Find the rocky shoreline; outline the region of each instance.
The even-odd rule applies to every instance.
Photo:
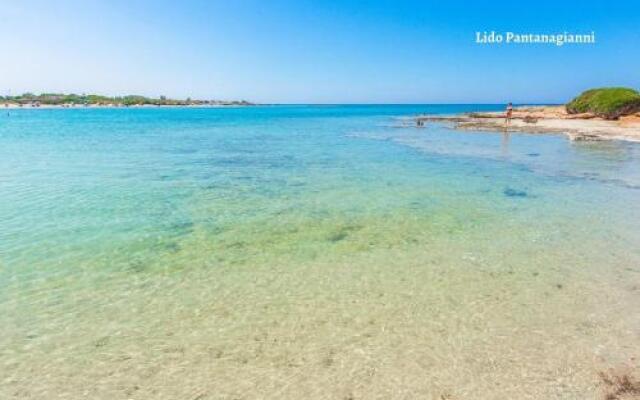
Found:
[[[563,106],[537,106],[515,108],[511,120],[507,121],[503,112],[468,113],[449,116],[425,115],[415,117],[416,126],[422,126],[430,122],[437,122],[449,124],[455,129],[471,131],[512,132],[519,132],[539,134],[565,134],[572,140],[622,140],[640,142],[640,115],[636,114],[622,117],[617,120],[606,120],[589,113],[577,114],[568,114]]]

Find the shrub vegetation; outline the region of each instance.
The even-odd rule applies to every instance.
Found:
[[[621,116],[640,112],[640,93],[633,89],[618,87],[602,88],[587,90],[566,104],[566,109],[569,114],[586,113],[592,113],[600,117],[607,119],[616,119]]]
[[[180,106],[189,105],[249,105],[252,104],[244,100],[238,101],[204,100],[192,100],[190,97],[185,100],[171,99],[164,96],[157,98],[153,98],[137,95],[132,95],[111,97],[93,94],[82,94],[42,93],[38,95],[31,93],[23,93],[25,94],[14,96],[0,96],[0,102],[27,105],[31,104],[52,105],[112,105],[125,106],[148,105]]]

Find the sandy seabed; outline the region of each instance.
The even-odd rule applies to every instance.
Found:
[[[0,399],[339,399],[432,399],[436,400],[533,399],[630,399],[637,395],[640,330],[640,259],[638,147],[628,142],[576,143],[557,136],[513,135],[505,146],[501,135],[473,135],[436,127],[423,129],[373,128],[371,117],[321,117],[326,110],[277,108],[209,111],[153,109],[129,113],[124,123],[103,112],[26,112],[3,127],[0,163],[6,180],[0,200],[0,272]],[[386,117],[373,119],[382,125],[395,121]],[[256,120],[257,111],[275,116]]]
[[[328,235],[327,246],[343,247],[329,258],[318,254],[305,262],[283,255],[269,261],[259,252],[239,263],[210,265],[203,256],[206,242],[184,243],[181,251],[160,262],[170,265],[189,263],[201,267],[170,271],[155,270],[98,277],[61,277],[56,284],[29,292],[27,287],[7,287],[30,295],[4,304],[2,310],[15,316],[1,338],[1,398],[183,399],[505,399],[575,399],[602,398],[609,390],[602,373],[635,376],[639,355],[640,319],[635,318],[639,297],[637,257],[612,244],[591,245],[588,252],[578,240],[557,240],[534,229],[526,233],[502,225],[516,235],[487,235],[487,225],[481,230],[373,250],[359,252],[358,228],[346,229],[347,237]]]

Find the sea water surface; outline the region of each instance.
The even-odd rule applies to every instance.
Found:
[[[0,115],[0,399],[187,399],[596,399],[607,389],[600,372],[636,367],[640,352],[640,145],[626,142],[572,142],[562,135],[459,132],[437,124],[417,129],[405,117],[420,114],[501,109],[490,105],[272,106],[229,108],[11,110]]]

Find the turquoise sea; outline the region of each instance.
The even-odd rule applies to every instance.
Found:
[[[233,108],[23,109],[0,113],[0,398],[5,399],[493,399],[595,399],[604,388],[599,372],[636,367],[640,350],[640,144],[619,141],[572,142],[562,135],[459,132],[435,123],[418,129],[406,118],[422,113],[443,114],[503,108],[490,105],[306,105]]]

